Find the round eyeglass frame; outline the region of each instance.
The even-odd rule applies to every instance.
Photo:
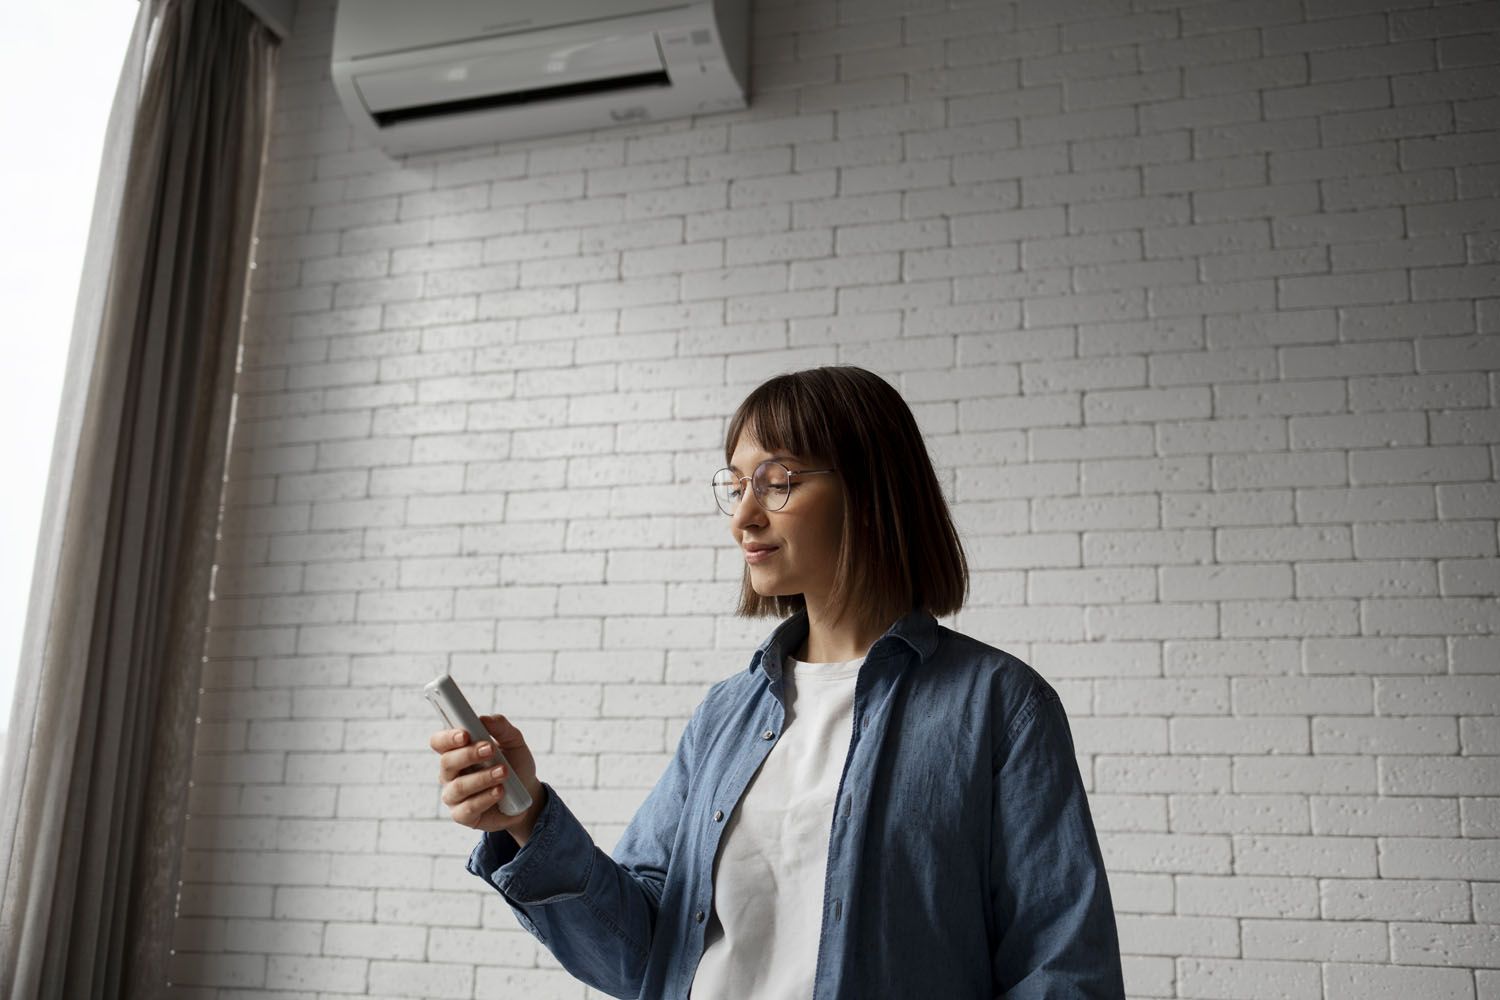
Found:
[[[755,489],[755,477],[765,466],[777,466],[787,474],[787,482],[789,487],[794,477],[837,472],[836,468],[801,470],[791,470],[782,463],[768,460],[758,464],[750,476],[735,477],[732,469],[724,468],[717,471],[711,483],[716,503],[721,512],[728,516],[733,516],[735,510],[743,500],[743,492],[732,508],[726,509],[718,491],[721,475],[728,474],[729,480],[738,485],[748,480],[751,485],[750,492],[762,508],[772,512],[779,511],[785,507],[790,495],[790,489],[782,497],[779,506],[771,507],[762,491]]]

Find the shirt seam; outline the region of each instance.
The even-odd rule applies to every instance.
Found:
[[[1007,749],[1017,741],[1021,732],[1031,724],[1042,707],[1047,703],[1058,699],[1057,693],[1050,686],[1038,685],[1033,687],[1022,706],[1008,725],[1006,733]]]
[[[591,855],[589,869],[585,879],[585,889],[580,897],[599,922],[613,932],[619,939],[642,955],[648,954],[649,949],[627,934],[596,902],[586,890],[596,859],[596,855]],[[636,890],[646,893],[644,889],[636,882]],[[658,918],[660,915],[660,908],[658,904]],[[636,881],[628,875],[632,883]]]

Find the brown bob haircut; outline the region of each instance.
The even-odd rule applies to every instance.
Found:
[[[883,630],[911,610],[924,609],[938,618],[959,610],[967,597],[970,576],[962,545],[915,418],[898,391],[878,375],[853,365],[834,365],[778,375],[755,388],[730,418],[724,446],[727,466],[743,432],[765,448],[836,467],[843,484],[844,521],[830,602],[835,622],[850,612],[864,630]],[[737,615],[788,617],[806,607],[804,595],[762,596],[753,589],[746,566]]]

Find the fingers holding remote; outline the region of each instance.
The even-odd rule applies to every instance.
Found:
[[[454,729],[437,731],[430,736],[429,742],[432,749],[440,754],[439,782],[445,785],[472,768],[492,762],[495,756],[495,742],[492,740],[474,744],[465,730]]]
[[[509,818],[498,812],[498,804],[504,792],[504,781],[509,772],[502,764],[494,767],[459,776],[442,787],[441,800],[447,805],[454,820],[465,826],[476,827],[488,812],[494,810],[500,817]]]
[[[464,730],[441,730],[430,734],[430,748],[439,754],[439,781],[442,786],[441,801],[447,806],[454,821],[467,827],[484,831],[507,830],[523,845],[541,807],[543,790],[535,775],[535,761],[521,731],[499,714],[479,717],[493,739],[476,745]],[[509,815],[499,809],[506,781],[513,773],[532,797],[532,806],[521,814]]]

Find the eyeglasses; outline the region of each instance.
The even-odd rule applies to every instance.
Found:
[[[767,461],[759,464],[749,477],[736,476],[733,470],[726,468],[715,473],[712,486],[718,507],[726,515],[733,515],[743,495],[741,484],[748,479],[757,501],[767,511],[778,511],[785,506],[789,497],[793,478],[799,476],[836,472],[835,468],[791,471],[779,462]]]

